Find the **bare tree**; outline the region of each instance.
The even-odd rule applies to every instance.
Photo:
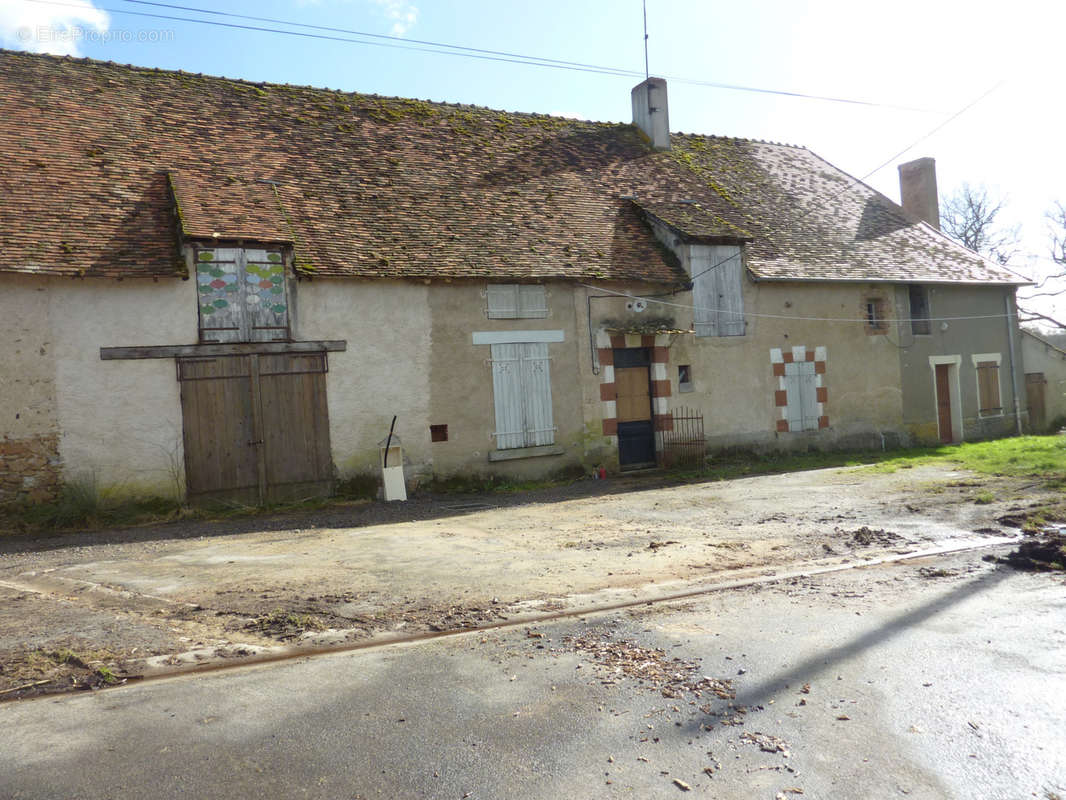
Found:
[[[1045,215],[1049,225],[1051,260],[1060,268],[1044,278],[1032,288],[1036,291],[1027,296],[1024,301],[1042,297],[1061,297],[1066,291],[1061,283],[1066,277],[1066,205],[1059,200]],[[1066,323],[1045,314],[1019,307],[1020,318],[1021,322],[1033,322],[1057,328],[1061,331],[1066,331]]]
[[[944,233],[960,242],[965,246],[1000,264],[1006,264],[1020,252],[1020,226],[1004,227],[995,221],[1006,204],[1006,199],[991,197],[984,186],[972,187],[966,182],[952,194],[941,200],[941,227]]]
[[[1051,235],[1051,257],[1054,262],[1066,270],[1066,205],[1060,201],[1055,203],[1055,207],[1045,214],[1049,224]],[[1065,277],[1061,273],[1058,277]]]

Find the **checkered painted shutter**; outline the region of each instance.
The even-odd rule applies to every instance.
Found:
[[[692,274],[696,276],[693,289],[695,310],[694,321],[696,335],[706,337],[744,335],[745,329],[743,310],[743,266],[740,248],[736,246],[709,246],[693,249]]]
[[[554,442],[554,432],[547,343],[512,343],[491,345],[491,357],[496,425],[495,435],[497,449],[509,449],[530,446],[549,445]]]
[[[785,364],[785,387],[787,395],[786,413],[790,431],[815,430],[818,426],[817,396],[815,368],[813,362],[794,362]]]

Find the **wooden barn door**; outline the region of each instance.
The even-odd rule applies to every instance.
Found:
[[[1045,398],[1045,386],[1047,382],[1044,373],[1027,373],[1025,377],[1030,430],[1034,433],[1045,433],[1047,425]]]
[[[194,503],[227,502],[253,503],[274,502],[328,494],[333,486],[325,383],[326,361],[325,353],[234,356],[178,359],[178,369],[183,414],[187,496]]]

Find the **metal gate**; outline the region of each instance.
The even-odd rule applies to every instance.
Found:
[[[327,368],[326,353],[303,354],[258,354],[209,358],[182,358],[177,361],[183,417],[187,496],[191,503],[229,502],[254,503],[276,502],[329,494],[333,487],[325,377]]]
[[[672,430],[659,431],[659,456],[660,464],[665,467],[701,470],[705,468],[707,447],[704,432],[704,420],[702,412],[692,408],[680,407],[672,411]]]

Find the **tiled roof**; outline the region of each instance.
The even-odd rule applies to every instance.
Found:
[[[751,233],[747,263],[755,278],[770,280],[802,280],[992,283],[1022,284],[1028,280],[985,259],[922,222],[907,215],[899,205],[804,148],[753,141],[694,135],[674,134],[668,156],[691,171],[703,183],[708,207],[727,221]]]
[[[305,274],[362,277],[557,279],[684,282],[679,265],[652,236],[647,213],[696,239],[751,238],[749,266],[757,278],[1020,282],[918,222],[907,219],[896,205],[862,185],[848,190],[851,179],[804,149],[740,140],[674,134],[672,151],[654,152],[635,127],[289,86],[250,82],[0,50],[0,271],[127,277],[182,274],[178,236],[293,243],[297,265]]]
[[[654,202],[634,200],[635,204],[649,215],[677,230],[690,239],[712,241],[727,240],[732,242],[741,241],[750,241],[753,237],[749,232],[729,222],[722,217],[704,208],[696,201],[668,202]]]

